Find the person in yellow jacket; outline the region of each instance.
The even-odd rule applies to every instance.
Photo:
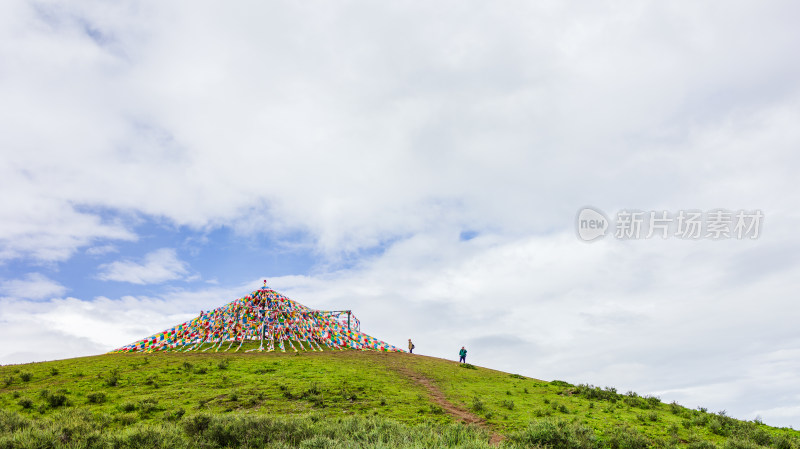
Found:
[[[408,339],[408,345],[409,353],[412,353],[413,355],[413,350],[415,347],[411,340],[412,339]]]

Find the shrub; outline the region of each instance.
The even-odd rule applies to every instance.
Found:
[[[121,424],[125,426],[133,425],[139,421],[139,417],[134,413],[123,413],[115,416],[115,420]]]
[[[158,410],[158,403],[156,399],[150,398],[144,398],[136,405],[141,415],[146,415],[154,411]]]
[[[11,386],[14,380],[13,376],[9,375],[4,378],[3,382],[6,387]]]
[[[66,405],[67,401],[67,398],[65,394],[58,392],[60,393],[56,393],[48,395],[46,399],[48,404],[51,408],[55,408]]]
[[[59,370],[56,367],[52,367],[50,371],[51,376],[55,376],[59,374]]]
[[[515,404],[513,400],[506,400],[502,401],[501,405],[509,410],[513,410],[515,408]]]
[[[473,399],[471,409],[476,412],[480,412],[485,410],[485,405],[481,399],[476,396]]]
[[[106,397],[105,393],[101,392],[94,392],[87,394],[87,401],[90,403],[97,404],[102,403],[106,401]]]
[[[321,393],[321,392],[317,383],[316,382],[312,382],[309,388],[306,392],[306,394],[311,395],[317,395]]]
[[[691,420],[691,424],[697,426],[704,426],[708,423],[709,419],[709,415],[700,413],[702,414],[695,415]]]
[[[720,418],[726,427],[730,428],[730,433],[732,437],[749,440],[761,446],[768,446],[773,445],[773,440],[771,434],[756,424],[749,422],[737,421],[727,417]],[[728,422],[724,422],[727,420],[731,420]]]
[[[118,385],[120,378],[119,379],[119,374],[117,369],[113,369],[104,380],[105,384],[110,387],[114,387]]]
[[[18,401],[18,405],[19,405],[24,409],[28,409],[32,408],[33,404],[32,400],[28,398],[23,398]]]
[[[725,435],[725,430],[722,423],[718,419],[714,418],[715,419],[711,419],[708,423],[708,427],[711,432],[717,435]]]
[[[172,425],[146,424],[140,424],[126,428],[106,436],[104,447],[123,448],[181,448],[188,447],[179,429]]]
[[[225,370],[229,367],[230,363],[231,362],[227,359],[223,359],[219,361],[217,365],[220,370]]]
[[[585,384],[581,384],[576,387],[576,393],[584,398],[598,400],[605,400],[615,402],[620,395],[617,392],[615,388],[611,387],[600,388]]]
[[[201,414],[199,415],[195,415],[190,417],[185,420],[183,425],[184,429],[189,436],[195,436],[200,435],[207,430],[211,422],[211,417],[208,415]]]
[[[20,373],[20,377],[23,382],[29,382],[32,378],[33,377],[31,373],[26,371]]]
[[[633,429],[629,428],[618,428],[613,431],[606,441],[606,446],[611,449],[647,449],[651,442],[647,437]]]
[[[573,387],[575,386],[567,382],[559,380],[554,380],[550,382],[551,385],[565,387]]]
[[[465,363],[458,365],[462,368],[468,369],[477,370],[477,366],[476,368],[474,365],[466,363]]]
[[[717,449],[717,446],[713,443],[709,441],[705,440],[695,441],[687,444],[686,449]]]
[[[760,446],[754,442],[747,440],[736,438],[730,438],[722,445],[723,449],[761,449],[761,446]]]
[[[563,449],[595,449],[599,447],[592,430],[584,426],[577,424],[571,424],[563,420],[557,420],[545,419],[531,422],[527,428],[521,431],[511,434],[509,438],[510,440],[526,447],[547,447]]]
[[[119,409],[125,412],[131,412],[136,410],[138,405],[134,402],[130,401],[127,401],[119,405]]]
[[[511,379],[512,378],[519,379],[525,379],[525,376],[524,376],[517,374],[510,374]]]
[[[661,404],[661,400],[659,397],[655,396],[648,396],[644,398],[645,400],[651,408],[656,408]]]
[[[1,409],[0,410],[0,431],[5,432],[15,432],[27,428],[32,422],[15,412],[11,412]],[[14,447],[10,445],[7,447]]]
[[[179,420],[183,417],[185,413],[184,409],[179,407],[170,413],[166,415],[166,418],[171,421],[175,421]]]
[[[787,436],[787,435],[782,434],[774,437],[772,443],[775,449],[796,449],[798,446],[797,441]]]

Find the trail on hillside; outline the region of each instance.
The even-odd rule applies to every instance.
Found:
[[[505,437],[492,431],[484,419],[467,410],[459,407],[449,401],[442,392],[435,384],[433,380],[407,366],[400,363],[389,363],[388,366],[403,375],[409,378],[426,389],[432,401],[442,408],[445,412],[464,423],[476,425],[482,427],[490,432],[490,444],[494,445],[498,445]]]

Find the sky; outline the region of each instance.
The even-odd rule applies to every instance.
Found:
[[[467,346],[469,363],[542,379],[607,386],[777,426],[800,427],[799,251],[800,191],[796,186],[800,157],[800,35],[800,5],[790,1],[696,1],[386,2],[36,1],[0,1],[0,342],[0,364],[23,363],[104,353],[244,296],[268,279],[270,287],[311,308],[353,310],[366,333],[401,347],[412,337],[418,353],[456,360],[461,346]],[[589,241],[579,218],[586,209],[606,230]],[[684,234],[691,211],[701,232]]]

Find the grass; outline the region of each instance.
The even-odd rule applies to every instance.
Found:
[[[772,428],[761,423],[736,420],[720,413],[688,409],[674,403],[665,405],[658,398],[560,381],[548,382],[471,365],[468,369],[455,362],[409,354],[345,351],[292,353],[187,353],[113,354],[0,368],[0,443],[0,447],[51,447],[36,443],[54,438],[68,447],[257,447],[262,442],[269,447],[487,447],[490,431],[504,435],[503,447],[604,448],[686,447],[693,449],[753,449],[761,447],[800,449],[800,433],[793,430]],[[407,376],[409,370],[426,377],[451,403],[484,419],[486,429],[459,424],[432,398],[427,388]]]

